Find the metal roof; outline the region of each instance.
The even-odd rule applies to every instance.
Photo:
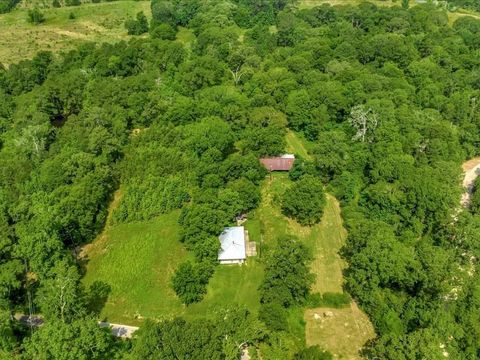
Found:
[[[221,244],[221,248],[218,256],[218,260],[231,260],[244,259],[246,258],[245,239],[244,226],[238,226],[236,227],[231,227],[225,228],[219,238]]]
[[[262,158],[261,157],[260,162],[264,165],[267,170],[272,171],[289,171],[292,167],[294,163],[296,157],[292,154],[285,154],[278,157]]]

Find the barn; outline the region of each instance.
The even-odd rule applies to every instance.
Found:
[[[294,163],[296,157],[292,154],[285,154],[280,156],[276,157],[261,158],[260,161],[268,171],[289,171],[292,167]]]

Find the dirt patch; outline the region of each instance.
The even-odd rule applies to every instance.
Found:
[[[305,313],[304,319],[306,324],[306,342],[307,346],[319,345],[321,347],[330,351],[333,355],[335,359],[356,360],[361,358],[359,353],[364,344],[369,340],[375,337],[373,327],[368,318],[358,307],[353,301],[351,306],[343,309],[327,308],[322,308],[308,309]]]
[[[476,179],[480,174],[480,158],[475,158],[465,162],[462,166],[464,173],[463,186],[466,191],[462,194],[461,203],[462,207],[468,207],[470,203],[472,195],[474,188],[474,184]]]

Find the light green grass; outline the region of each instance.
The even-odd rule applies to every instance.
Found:
[[[259,306],[258,288],[263,277],[263,267],[255,258],[249,258],[246,265],[219,265],[210,281],[205,298],[200,302],[187,307],[181,304],[170,285],[171,277],[180,263],[190,258],[179,239],[178,210],[150,221],[110,226],[90,245],[86,246],[83,252],[87,259],[86,272],[84,282],[87,286],[96,280],[108,283],[112,289],[110,296],[102,312],[101,317],[111,322],[133,325],[141,324],[144,318],[169,318],[177,316],[183,316],[190,319],[210,316],[225,308],[233,306],[244,306],[256,313]]]
[[[156,317],[184,313],[184,307],[175,295],[170,285],[170,278],[179,264],[187,258],[187,254],[179,239],[178,211],[146,222],[116,225],[110,228],[85,250],[87,257],[86,274],[84,280],[86,286],[96,280],[106,282],[111,286],[112,290],[106,305],[101,316],[109,321],[130,324],[139,323],[142,317]]]
[[[27,10],[18,8],[10,13],[0,15],[0,62],[7,65],[32,57],[39,51],[43,50],[56,52],[71,49],[83,42],[114,42],[130,39],[124,27],[125,20],[134,17],[139,11],[143,11],[150,18],[151,14],[149,1],[115,1],[95,4],[85,4],[75,7],[52,8],[42,10],[47,20],[39,25],[34,25],[27,22]],[[76,18],[72,20],[68,18],[70,13],[74,13]]]
[[[299,155],[304,159],[308,160],[312,160],[312,158],[309,154],[306,146],[307,141],[301,137],[301,136],[290,130],[288,130],[286,137],[287,153],[291,153]]]
[[[240,306],[248,308],[252,312],[257,313],[260,303],[259,294],[258,289],[263,278],[263,266],[254,257],[248,258],[245,265],[219,265],[216,269],[214,276],[209,282],[207,294],[204,299],[200,302],[189,306],[185,314],[185,318],[195,318],[199,316],[210,316],[225,308],[233,306]]]
[[[345,241],[346,233],[343,225],[338,202],[333,196],[328,195],[324,212],[321,222],[311,227],[302,226],[295,221],[284,216],[281,211],[281,203],[283,194],[292,183],[288,178],[288,174],[279,172],[267,177],[262,184],[262,202],[257,210],[252,215],[245,225],[253,234],[258,234],[261,230],[261,248],[275,244],[278,238],[288,235],[294,235],[310,248],[315,258],[312,264],[312,270],[316,275],[316,280],[312,289],[315,292],[342,292],[343,276],[342,271],[345,265],[338,253]]]

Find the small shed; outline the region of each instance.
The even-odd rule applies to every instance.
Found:
[[[294,163],[296,157],[292,154],[285,154],[277,157],[261,158],[260,161],[265,167],[267,170],[272,171],[289,171],[292,167]]]
[[[229,227],[224,229],[222,233],[219,237],[221,248],[218,255],[218,259],[221,264],[241,264],[245,262],[246,257],[245,234],[245,230],[243,226],[236,226],[234,227]]]

